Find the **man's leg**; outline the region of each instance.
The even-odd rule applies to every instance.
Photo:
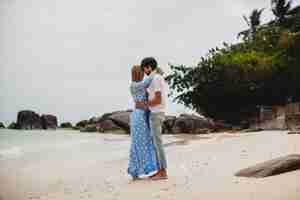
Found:
[[[162,172],[166,174],[167,163],[165,154],[161,137],[162,133],[162,125],[164,118],[164,113],[151,113],[150,116],[150,123],[151,131],[153,139],[154,144],[156,149],[159,165],[160,170],[160,174]]]

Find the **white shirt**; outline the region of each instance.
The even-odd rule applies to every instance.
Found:
[[[166,102],[166,84],[164,79],[159,73],[158,75],[155,71],[150,74],[151,77],[152,75],[153,79],[150,85],[147,90],[149,94],[149,99],[150,101],[154,99],[155,97],[155,93],[157,92],[161,92],[161,104],[155,106],[149,107],[150,111],[154,113],[163,112],[165,112]]]

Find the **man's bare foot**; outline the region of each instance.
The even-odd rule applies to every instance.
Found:
[[[155,175],[155,176],[150,178],[150,180],[164,180],[168,179],[168,176],[160,175],[162,174],[159,174]]]
[[[159,180],[168,179],[168,178],[167,174],[165,170],[159,170],[157,173],[150,177],[151,180]]]
[[[166,169],[161,169],[161,173],[163,176],[167,176],[167,172]]]
[[[167,176],[167,172],[166,169],[163,168],[163,169],[158,170],[155,174],[151,175],[150,178],[160,174],[166,176]]]

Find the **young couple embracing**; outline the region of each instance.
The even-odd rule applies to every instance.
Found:
[[[165,116],[166,96],[166,84],[164,79],[162,70],[157,65],[157,61],[152,57],[146,57],[141,61],[141,65],[134,65],[131,72],[132,78],[132,82],[130,86],[130,91],[135,103],[135,108],[130,116],[131,138],[130,154],[129,159],[128,174],[132,176],[133,180],[139,180],[141,176],[146,176],[151,180],[158,180],[167,179],[167,163],[162,141],[162,124]],[[145,74],[148,77],[144,77]]]

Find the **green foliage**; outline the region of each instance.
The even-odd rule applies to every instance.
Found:
[[[238,37],[242,36],[244,40],[247,39],[253,39],[257,31],[258,26],[261,24],[261,16],[264,9],[254,9],[250,15],[249,17],[248,17],[244,15],[243,17],[245,21],[249,27],[250,29],[243,31],[238,34]]]
[[[300,6],[298,6],[294,8],[289,11],[288,14],[286,21],[287,22],[283,25],[292,32],[299,32],[300,30]]]
[[[197,66],[191,67],[170,65],[171,69],[171,74],[166,78],[170,85],[174,101],[180,103],[212,118],[226,120],[233,123],[239,123],[245,114],[248,116],[257,109],[258,105],[272,105],[285,104],[287,100],[300,101],[300,33],[295,31],[297,26],[289,21],[293,19],[294,21],[299,19],[299,9],[291,10],[289,4],[284,4],[289,14],[284,14],[286,20],[284,24],[272,22],[259,26],[255,25],[255,32],[250,28],[252,34],[250,39],[246,36],[242,42],[235,44],[231,44],[224,43],[223,47],[211,49],[206,56],[202,57]],[[260,16],[262,10],[255,10],[256,16]],[[273,1],[279,3],[278,10],[282,3],[281,1]]]
[[[281,25],[283,25],[284,24],[288,14],[291,8],[292,1],[280,0],[271,0],[272,11],[275,17],[276,17],[276,21]]]

